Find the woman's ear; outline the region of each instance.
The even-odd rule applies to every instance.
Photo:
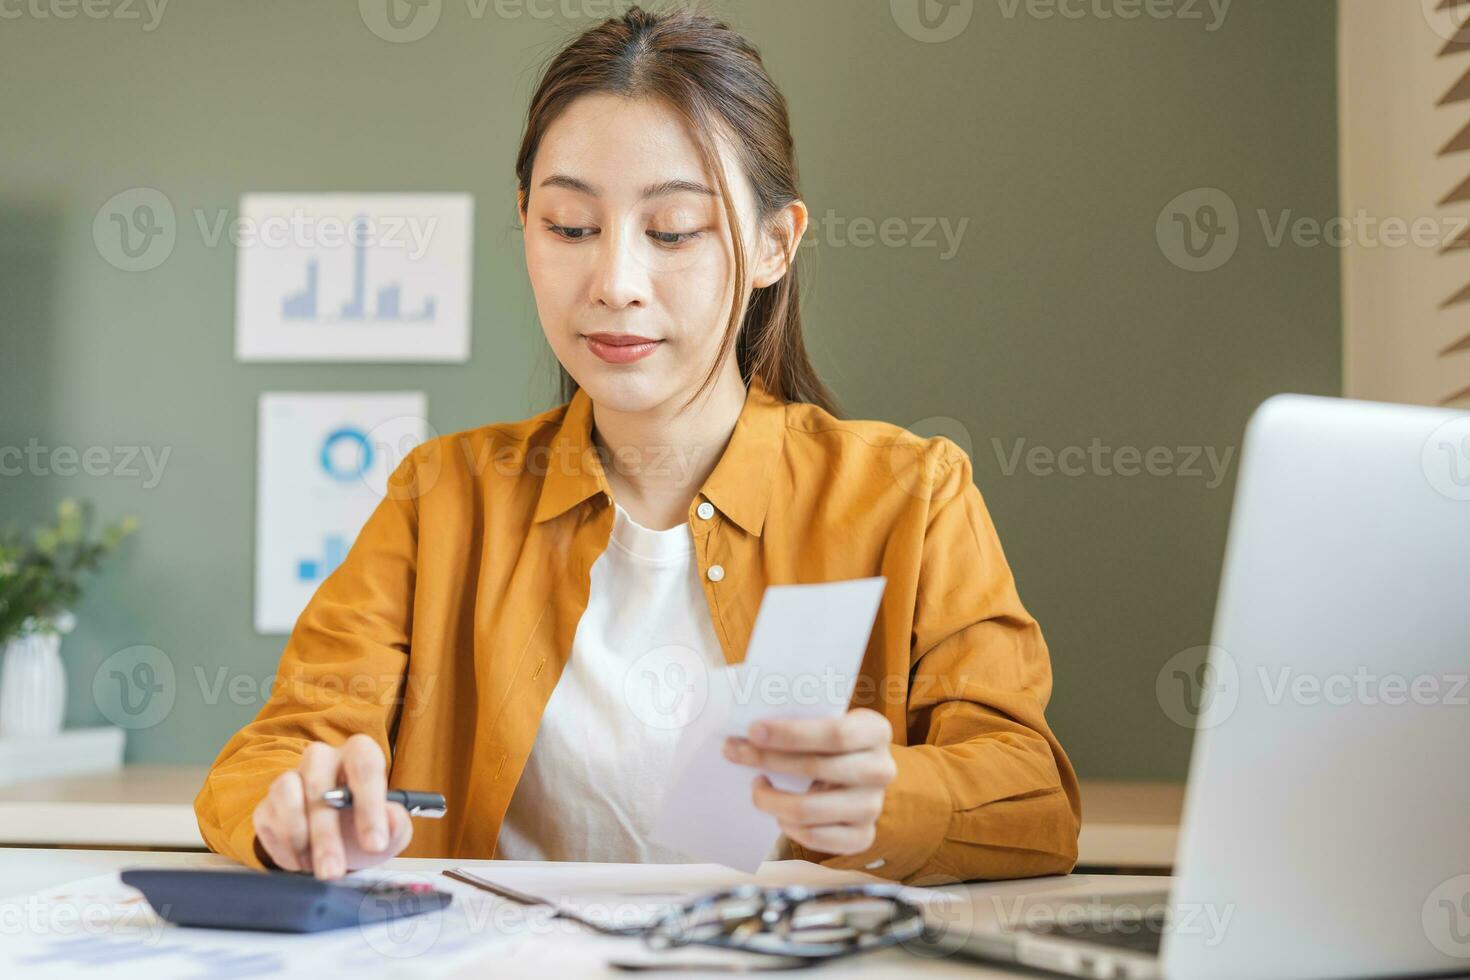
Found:
[[[525,193],[522,189],[518,188],[516,193],[517,207],[517,213],[523,229],[526,223],[526,217],[527,197]]]
[[[808,225],[808,213],[804,202],[795,199],[767,222],[762,229],[760,254],[751,274],[751,282],[754,288],[763,288],[779,281],[788,271]]]

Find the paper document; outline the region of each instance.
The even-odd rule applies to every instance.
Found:
[[[367,871],[353,873],[348,880],[391,880],[403,883],[423,883],[454,894],[454,902],[443,910],[398,920],[308,934],[292,934],[179,927],[159,918],[139,892],[122,883],[116,871],[0,902],[0,919],[9,925],[0,943],[0,976],[124,980],[199,980],[203,978],[297,977],[315,979],[342,976],[412,975],[416,978],[446,976],[486,956],[505,951],[524,941],[525,925],[519,918],[494,917],[495,897],[436,873]]]
[[[827,718],[843,716],[851,697],[886,581],[882,576],[838,582],[768,586],[763,596],[743,663],[710,673],[706,706],[686,728],[675,758],[674,771],[653,829],[654,840],[691,858],[753,873],[769,855],[781,832],[774,818],[756,809],[751,800],[752,769],[729,762],[721,751],[726,736],[743,736],[754,721],[768,717]],[[789,792],[804,792],[811,780],[781,774],[769,774],[774,785]]]

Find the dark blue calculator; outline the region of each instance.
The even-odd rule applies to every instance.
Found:
[[[381,922],[438,911],[450,905],[453,896],[426,885],[370,881],[321,881],[309,875],[278,871],[221,870],[131,869],[121,872],[122,882],[142,892],[159,917],[181,926],[296,933],[308,933]]]

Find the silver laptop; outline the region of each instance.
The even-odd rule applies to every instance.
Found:
[[[1014,906],[998,901],[996,920],[945,940],[972,954],[1081,977],[1187,980],[1298,980],[1470,972],[1470,487],[1470,415],[1450,411],[1283,394],[1260,406],[1247,430],[1211,644],[1162,665],[1158,688],[1161,711],[1188,713],[1195,736],[1172,891],[1101,899],[1072,891]]]

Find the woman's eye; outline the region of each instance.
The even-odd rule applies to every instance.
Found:
[[[549,229],[552,233],[569,241],[580,241],[587,237],[593,229],[581,227],[569,227],[550,224]]]
[[[694,240],[700,236],[700,232],[675,233],[670,232],[648,231],[649,236],[661,245],[672,246],[679,245],[686,241]]]

